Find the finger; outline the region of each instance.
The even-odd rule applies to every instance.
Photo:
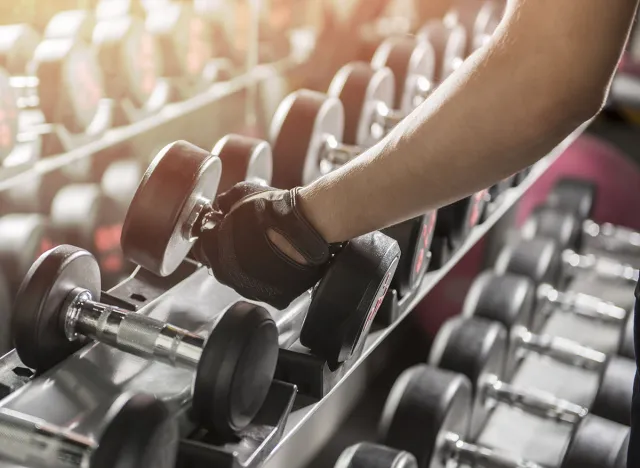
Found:
[[[237,184],[227,191],[217,196],[215,201],[214,208],[226,214],[231,210],[233,206],[246,197],[269,190],[274,190],[270,187],[250,182],[242,182]]]

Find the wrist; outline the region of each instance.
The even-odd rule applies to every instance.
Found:
[[[298,191],[297,203],[301,213],[326,242],[330,244],[347,240],[341,234],[335,223],[335,211],[338,207],[331,208],[326,206],[327,202],[326,197],[321,196],[322,193],[314,183],[312,185],[300,188]]]

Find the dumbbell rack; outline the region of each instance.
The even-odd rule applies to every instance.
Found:
[[[399,301],[393,291],[384,305],[386,316],[396,318],[388,327],[373,329],[360,344],[360,350],[337,374],[329,377],[319,396],[307,391],[304,398],[298,398],[295,411],[291,412],[295,395],[296,376],[290,376],[289,383],[275,381],[266,404],[252,426],[239,439],[231,442],[211,440],[203,433],[181,441],[179,466],[235,467],[257,467],[267,460],[268,467],[301,466],[304,460],[320,448],[363,393],[368,359],[375,349],[382,347],[393,330],[447,273],[491,228],[581,132],[582,127],[536,165],[525,182],[503,194],[498,207],[483,224],[474,229],[462,246],[444,267],[427,275],[415,292]],[[188,422],[186,406],[190,382],[188,373],[158,364],[153,364],[99,344],[91,344],[44,375],[33,378],[31,372],[21,364],[14,350],[0,359],[0,388],[4,387],[8,395],[0,402],[0,406],[24,411],[54,423],[91,416],[92,420],[100,420],[95,408],[98,401],[123,390],[147,390],[151,387],[179,415],[184,435],[195,428]],[[104,295],[103,301],[164,320],[169,316],[175,325],[194,331],[200,330],[240,297],[235,292],[219,283],[195,263],[185,262],[173,276],[160,279],[139,269],[128,279]],[[292,346],[291,331],[298,326],[309,297],[303,295],[284,311],[268,308],[279,326],[281,349]],[[197,100],[181,103],[180,108],[166,111],[157,121],[141,122],[137,125],[155,128],[169,119],[199,108],[206,101],[210,107],[223,92],[221,88]],[[86,148],[56,157],[46,163],[59,167],[81,158],[89,151],[100,151],[110,146],[107,141],[99,141]],[[91,368],[99,369],[101,384],[99,391],[83,384]],[[136,137],[128,126],[104,137],[114,142]],[[231,88],[237,90],[260,78],[259,70]],[[12,179],[0,180],[0,191],[6,183],[14,183]],[[33,170],[49,170],[51,166],[36,166]],[[69,392],[69,381],[73,386]]]

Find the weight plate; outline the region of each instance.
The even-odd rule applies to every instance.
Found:
[[[0,218],[0,264],[8,282],[12,296],[18,290],[23,279],[33,262],[37,259],[39,255],[53,246],[48,234],[49,224],[44,216],[37,214],[9,214]]]
[[[278,354],[278,329],[267,310],[259,306],[245,302],[237,302],[224,312],[222,317],[210,333],[198,364],[193,393],[193,413],[205,427],[219,435],[230,436],[245,428],[257,414],[265,400],[274,376]]]
[[[328,95],[339,98],[344,108],[345,124],[343,141],[347,144],[367,148],[375,144],[384,136],[385,128],[380,118],[381,107],[388,109],[393,109],[394,103],[395,83],[393,73],[389,68],[383,67],[376,70],[369,64],[365,62],[351,62],[340,69],[334,77],[330,85]]]
[[[392,282],[392,286],[398,293],[400,297],[404,297],[419,285],[427,269],[430,258],[430,251],[436,219],[436,211],[411,219],[383,230],[383,233],[396,240],[402,253],[397,269]]]
[[[436,235],[447,238],[452,246],[456,248],[467,238],[472,228],[476,226],[480,221],[488,200],[488,190],[483,190],[457,201],[440,209],[436,226]]]
[[[220,160],[203,149],[184,141],[178,141],[168,145],[159,152],[145,173],[132,201],[126,216],[122,232],[121,244],[126,258],[160,276],[167,276],[177,269],[193,245],[196,234],[192,230],[202,209],[204,200],[210,201],[215,198],[222,170]]]
[[[629,427],[592,415],[587,415],[578,425],[573,438],[569,439],[568,445],[560,468],[618,468],[614,463],[622,446],[629,434]]]
[[[212,154],[220,159],[224,168],[218,188],[219,193],[224,193],[238,183],[244,181],[270,185],[272,177],[273,160],[270,146],[266,141],[241,135],[229,134],[218,141],[212,150]]]
[[[617,352],[620,356],[635,360],[635,349],[634,326],[634,315],[632,312],[628,312],[627,318],[623,329],[621,334]]]
[[[270,137],[275,162],[274,166],[273,183],[276,188],[288,189],[310,183],[328,171],[322,158],[323,151],[328,139],[332,137],[338,142],[342,141],[344,126],[344,111],[340,100],[318,92],[307,90],[298,90],[287,96],[276,110],[270,129]]]
[[[469,2],[465,1],[458,1],[453,9],[444,17],[444,23],[448,26],[452,26],[459,25],[463,26],[468,34],[467,49],[467,55],[471,54],[475,49],[474,45],[479,38],[491,35],[499,23],[504,9],[494,1]]]
[[[98,446],[91,455],[90,463],[92,468],[169,468],[174,466],[178,448],[179,434],[177,419],[172,418],[165,404],[153,396],[142,394],[131,394],[125,393],[116,399],[105,417],[106,427],[99,438]]]
[[[34,54],[36,48],[41,40],[39,33],[31,26],[27,24],[17,24],[15,25],[6,25],[0,26],[0,66],[4,68],[9,75],[24,75],[27,70],[27,66]]]
[[[144,173],[146,166],[143,169],[143,164],[138,159],[125,159],[111,163],[105,170],[101,179],[101,191],[108,197],[116,201],[119,206],[118,213],[118,218],[123,219]]]
[[[419,468],[415,457],[407,452],[395,450],[384,446],[365,442],[346,448],[342,453],[333,468]]]
[[[315,354],[327,360],[330,368],[334,369],[341,363],[349,359],[356,350],[362,336],[366,335],[387,292],[398,264],[400,255],[398,243],[380,232],[374,232],[353,239],[336,255],[330,267],[316,287],[300,335],[300,342]]]
[[[594,182],[577,178],[562,178],[557,181],[547,197],[547,204],[554,208],[576,214],[582,220],[592,217],[597,193],[597,187]]]
[[[1,269],[0,270],[0,357],[11,350],[13,346],[13,342],[11,334],[11,318],[12,296],[9,289],[9,285]]]
[[[435,78],[437,83],[441,83],[459,67],[466,57],[467,33],[465,29],[460,25],[448,27],[439,20],[431,20],[416,33],[419,41],[427,41],[432,45],[435,52]]]
[[[532,279],[537,286],[543,283],[554,286],[560,284],[562,277],[562,263],[561,250],[555,241],[550,239],[540,238],[528,239],[516,238],[504,246],[497,258],[495,265],[495,271],[499,274],[511,273],[528,277]]]
[[[474,398],[469,434],[470,440],[476,440],[495,406],[495,402],[486,397],[485,388],[494,379],[502,379],[507,355],[507,338],[505,329],[497,323],[479,318],[469,318],[457,316],[445,322],[438,332],[432,346],[428,361],[430,365],[465,375],[471,383],[473,388]]]
[[[583,242],[583,234],[582,223],[573,213],[559,210],[542,205],[540,205],[533,210],[521,228],[522,237],[528,239],[536,237],[540,237],[549,238],[557,242],[561,248],[570,248],[577,251],[581,250]]]
[[[468,431],[469,417],[471,409],[471,385],[463,375],[454,373],[420,364],[404,371],[396,381],[386,401],[380,423],[380,438],[385,445],[414,454],[421,468],[445,468],[450,466],[445,449],[445,438],[450,435],[456,435],[465,441]]]
[[[9,77],[4,71],[0,70],[0,165],[5,158],[11,153],[14,148],[18,131],[18,118],[17,97],[9,82]]]
[[[4,209],[6,206],[6,212],[17,213],[33,213],[49,214],[52,202],[55,195],[61,188],[72,182],[66,174],[59,170],[55,170],[44,174],[31,173],[21,184],[13,186],[6,190],[0,193],[0,201]]]
[[[631,422],[633,392],[636,369],[635,360],[614,356],[610,356],[602,370],[598,390],[591,405],[590,412],[595,415],[629,426]]]
[[[200,79],[207,62],[212,56],[212,47],[210,41],[211,35],[207,24],[204,19],[196,15],[191,5],[176,3],[168,3],[159,8],[150,10],[147,16],[145,26],[158,42],[161,51],[161,55],[164,59],[163,75],[169,77],[184,77],[196,81]]]
[[[92,33],[95,26],[95,18],[92,12],[88,10],[67,10],[55,14],[51,19],[45,28],[44,35],[44,39],[72,39],[78,42],[91,43]]]
[[[96,47],[98,59],[105,76],[105,91],[108,96],[115,99],[130,98],[135,106],[141,107],[145,105],[156,88],[157,80],[162,68],[162,59],[153,36],[145,30],[143,21],[132,17],[123,17],[99,22],[96,26],[93,36],[93,42]]]
[[[50,219],[52,238],[56,244],[67,243],[90,251],[95,257],[102,273],[104,286],[108,288],[122,279],[127,269],[120,246],[120,240],[122,229],[122,212],[119,208],[118,202],[102,192],[101,187],[97,184],[75,184],[64,187],[56,195],[52,203]]]
[[[98,111],[100,102],[103,97],[103,85],[102,76],[95,53],[86,44],[69,39],[48,39],[39,44],[35,52],[34,59],[35,73],[39,81],[38,91],[40,106],[47,122],[64,124],[71,132],[86,132],[94,120]]]
[[[16,297],[12,319],[12,332],[16,349],[20,358],[24,364],[40,373],[49,369],[80,349],[82,342],[68,340],[61,327],[61,315],[65,301],[72,290],[82,288],[90,291],[94,300],[99,300],[101,284],[98,264],[93,256],[87,251],[68,245],[61,245],[45,253],[31,266],[22,283]]]
[[[413,37],[389,38],[381,44],[375,52],[371,63],[375,69],[386,67],[392,70],[395,80],[395,100],[393,108],[398,110],[404,115],[408,114],[420,104],[424,98],[419,92],[419,80],[426,80],[431,84],[435,83],[437,68],[436,57],[433,46],[428,40],[417,41]]]

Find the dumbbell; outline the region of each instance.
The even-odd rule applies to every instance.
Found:
[[[484,0],[477,0],[473,1],[463,0],[459,0],[451,10],[444,16],[444,24],[450,27],[457,25],[462,25],[465,29],[467,33],[466,55],[469,55],[482,46],[493,33],[500,22],[504,13],[504,5],[502,1]]]
[[[76,432],[72,428],[51,424],[39,418],[7,408],[0,408],[0,455],[4,461],[36,468],[74,468],[89,467],[93,468],[106,467],[123,468],[135,466],[142,468],[170,468],[176,460],[178,440],[178,424],[170,415],[166,405],[153,396],[140,393],[124,393],[113,402],[107,411],[101,432],[97,436],[89,436]]]
[[[430,41],[424,39],[420,41],[410,37],[393,37],[382,42],[376,50],[370,63],[375,70],[390,69],[394,80],[394,89],[392,106],[386,105],[396,112],[389,112],[389,116],[384,122],[388,128],[411,112],[429,96],[435,90],[437,65],[434,48]],[[352,97],[347,96],[343,101],[348,112],[347,119],[351,119],[349,107],[346,103],[347,98],[351,101]],[[347,138],[351,138],[348,126],[344,133]],[[352,142],[345,139],[350,144],[363,144],[356,141]],[[382,94],[377,95],[382,99]],[[378,78],[382,81],[382,75]]]
[[[2,270],[2,266],[0,263],[0,357],[12,349],[12,340],[10,330],[10,325],[12,301],[12,295],[8,283]]]
[[[99,19],[94,12],[87,10],[69,10],[57,13],[49,22],[45,31],[45,38],[71,39],[76,42],[83,42],[91,45],[95,53],[95,59],[103,78],[105,96],[115,100],[123,105],[123,111],[129,113],[127,118],[133,119],[133,113],[142,108],[151,108],[156,109],[165,103],[168,98],[168,90],[164,89],[158,93],[158,80],[162,66],[162,57],[157,43],[150,31],[145,28],[144,19],[130,14],[114,15]],[[125,120],[119,121],[123,123],[129,123]]]
[[[23,363],[40,373],[46,371],[82,347],[89,338],[143,358],[194,371],[193,398],[193,415],[201,425],[223,436],[235,433],[248,425],[263,403],[274,375],[278,351],[278,330],[269,313],[261,307],[244,302],[237,302],[219,316],[207,338],[144,315],[97,302],[100,296],[100,273],[98,263],[89,252],[69,245],[62,245],[45,253],[36,261],[27,274],[16,297],[12,326],[16,349]]]
[[[581,249],[583,241],[583,224],[574,214],[557,210],[547,206],[542,205],[535,208],[521,228],[522,237],[531,238],[539,236],[551,238],[566,250],[562,251],[562,260],[569,274],[574,274],[580,271],[590,271],[602,278],[636,283],[640,277],[640,270],[628,264],[621,263],[613,259],[593,254],[580,254],[576,251]]]
[[[125,219],[121,240],[123,251],[127,258],[156,274],[165,276],[173,272],[181,263],[197,241],[194,252],[199,261],[209,267],[207,235],[221,217],[212,207],[222,173],[222,160],[227,160],[226,149],[232,147],[225,144],[217,145],[218,156],[184,141],[179,141],[168,145],[157,155],[146,172],[135,194]],[[333,365],[344,362],[352,355],[361,336],[366,333],[384,298],[399,261],[400,251],[397,242],[380,233],[376,232],[349,241],[334,255],[330,267],[313,291],[312,298],[300,335],[300,342]],[[233,153],[241,159],[242,154]]]
[[[276,165],[282,169],[274,172],[274,185],[278,187],[286,187],[306,184],[346,162],[363,151],[361,147],[341,143],[344,120],[344,110],[340,100],[322,93],[308,90],[298,90],[285,98],[276,111],[271,127],[274,157],[280,162]],[[391,227],[383,232],[397,241],[403,254],[394,283],[394,287],[402,297],[413,289],[421,279],[428,266],[429,252],[436,219],[435,213],[431,212]]]
[[[27,71],[28,65],[41,39],[40,35],[36,29],[27,24],[0,25],[0,67],[4,68],[9,75],[24,75]]]
[[[418,468],[417,462],[414,456],[407,452],[395,450],[385,446],[367,442],[363,442],[347,448],[343,451],[333,468]]]
[[[519,362],[528,351],[546,356],[560,362],[588,370],[601,371],[607,363],[607,354],[584,346],[571,340],[544,334],[540,335],[530,331],[534,321],[536,298],[536,286],[528,277],[508,274],[499,275],[491,271],[487,271],[480,274],[473,283],[466,297],[462,310],[462,316],[467,317],[475,316],[498,322],[504,325],[507,331],[509,349],[506,360],[505,375],[509,378],[514,372]],[[616,352],[619,356],[635,360],[634,343],[633,314],[629,313],[622,331]]]
[[[460,66],[467,56],[467,50],[468,34],[465,28],[459,24],[447,25],[441,20],[435,19],[427,22],[416,34],[418,40],[424,42],[429,42],[434,48],[436,59],[435,78],[435,84],[437,85],[443,82],[447,78]]]
[[[624,226],[617,226],[609,223],[599,224],[591,219],[597,194],[597,188],[594,182],[577,178],[562,178],[556,182],[547,197],[545,204],[560,211],[574,214],[581,223],[581,237],[595,240],[597,247],[608,251],[619,252],[638,252],[640,248],[640,233]]]
[[[404,371],[396,381],[387,399],[379,425],[381,442],[390,447],[412,453],[418,461],[418,467],[447,468],[462,466],[493,468],[544,468],[537,463],[484,446],[474,444],[469,436],[469,428],[473,398],[471,382],[463,375],[421,364]],[[593,415],[586,415],[576,427],[573,438],[565,451],[560,468],[626,468],[623,455],[630,428]]]
[[[499,275],[508,273],[528,277],[537,285],[536,298],[538,305],[543,305],[541,318],[545,318],[551,306],[555,312],[572,313],[587,318],[622,325],[627,319],[628,311],[608,301],[583,293],[572,291],[562,291],[553,286],[563,284],[563,264],[562,251],[558,244],[551,239],[539,237],[528,239],[517,237],[506,244],[498,255],[494,269]],[[538,326],[534,324],[533,329],[537,330]]]
[[[505,362],[510,350],[507,341],[507,333],[502,324],[477,317],[454,317],[446,322],[439,331],[434,341],[429,358],[428,364],[465,375],[471,382],[474,394],[473,415],[469,434],[473,441],[479,435],[486,422],[497,405],[502,404],[516,408],[534,416],[574,426],[582,420],[587,414],[591,413],[622,424],[630,425],[632,392],[635,373],[635,362],[628,359],[611,357],[601,369],[599,389],[589,408],[556,397],[552,394],[534,389],[521,388],[504,381]]]

